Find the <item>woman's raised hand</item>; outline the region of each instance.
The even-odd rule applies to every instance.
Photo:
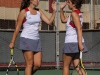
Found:
[[[66,0],[61,6],[61,7],[59,8],[64,9],[68,2]]]
[[[53,11],[56,11],[56,2],[54,0],[52,3],[52,7]]]

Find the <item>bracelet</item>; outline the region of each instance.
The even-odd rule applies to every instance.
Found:
[[[15,42],[10,42],[13,43]]]

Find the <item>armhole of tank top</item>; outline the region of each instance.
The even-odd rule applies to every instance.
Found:
[[[23,21],[22,24],[26,22],[27,12],[28,11],[30,10],[27,8],[25,8],[25,10],[26,16],[25,16]]]
[[[79,15],[83,13],[79,10],[78,11],[74,11],[75,13]],[[81,21],[81,23],[83,27],[83,23]],[[83,15],[82,14],[82,16],[83,16]],[[80,16],[79,17],[80,19]]]
[[[27,12],[30,10],[27,8],[25,8],[26,16],[27,18]]]
[[[38,11],[37,12],[40,16],[40,12]]]
[[[39,9],[37,9],[37,12],[40,16],[40,12]]]
[[[81,13],[83,13],[79,10],[78,10],[74,11],[74,12],[79,15]],[[72,21],[72,18],[70,14],[70,21]]]

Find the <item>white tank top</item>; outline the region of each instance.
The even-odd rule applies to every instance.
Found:
[[[31,39],[39,39],[39,24],[41,20],[40,17],[40,13],[37,8],[36,11],[37,9],[37,14],[35,15],[31,14],[28,8],[25,8],[26,13],[26,17],[23,22],[23,29],[21,34],[20,37],[23,37]]]
[[[73,20],[72,22],[70,17],[72,16],[70,15],[66,24],[66,30],[65,43],[77,43],[78,41],[77,29],[76,28],[73,22]],[[82,22],[83,24],[83,19],[82,14],[80,10],[76,10],[73,12],[75,12],[79,15],[81,23],[81,25],[83,25]],[[83,36],[82,38],[82,42],[84,42]]]

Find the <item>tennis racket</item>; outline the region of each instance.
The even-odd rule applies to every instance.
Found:
[[[71,75],[87,75],[87,73],[84,67],[82,59],[82,52],[80,50],[80,61],[78,65],[76,66],[75,71],[74,69]],[[77,68],[77,69],[76,70],[76,68]]]
[[[11,57],[10,60],[9,64],[7,68],[6,75],[19,75],[19,70],[17,65],[14,60],[13,55],[13,51],[15,50],[11,49],[10,52]]]

